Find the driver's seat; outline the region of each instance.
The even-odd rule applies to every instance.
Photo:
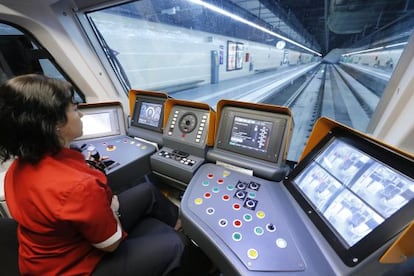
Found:
[[[17,223],[14,219],[10,218],[6,218],[0,217],[0,269],[2,275],[19,275],[18,262],[18,251],[17,228]]]

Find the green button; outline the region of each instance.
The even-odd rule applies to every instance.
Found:
[[[262,227],[255,227],[254,230],[255,234],[259,236],[263,235],[264,231]]]
[[[252,216],[249,214],[245,214],[244,216],[244,220],[248,222],[252,220]]]
[[[242,237],[241,233],[237,232],[236,232],[234,233],[233,234],[233,240],[238,241],[239,241],[243,238]]]

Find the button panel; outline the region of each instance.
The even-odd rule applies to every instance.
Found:
[[[164,150],[160,150],[158,153],[159,156],[169,159],[174,160],[184,165],[187,165],[191,167],[195,165],[196,163],[196,161],[192,159],[188,158],[189,154],[182,152],[174,150],[170,152]]]
[[[254,271],[301,271],[305,270],[305,264],[292,238],[288,227],[283,219],[282,220],[276,215],[281,208],[277,208],[266,185],[277,185],[277,183],[267,181],[228,170],[213,164],[204,164],[197,172],[187,188],[185,197],[190,199],[189,209],[216,234],[221,243],[223,240],[226,244],[249,270]]]

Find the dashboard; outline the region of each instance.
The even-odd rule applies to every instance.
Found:
[[[286,153],[289,146],[293,121],[290,111],[283,107],[226,100],[219,101],[216,111],[206,104],[168,98],[165,94],[137,91],[130,94],[131,111],[129,123],[124,125],[122,109],[117,103],[83,106],[84,122],[88,129],[73,145],[85,155],[86,160],[107,174],[110,186],[116,191],[121,191],[136,180],[152,175],[173,188],[181,191],[181,216],[186,234],[199,245],[225,275],[264,275],[268,273],[311,275],[353,274],[358,271],[374,273],[382,271],[383,267],[378,261],[413,218],[410,213],[413,207],[414,187],[413,160],[379,142],[325,118],[317,122],[304,157],[294,169],[286,164]]]

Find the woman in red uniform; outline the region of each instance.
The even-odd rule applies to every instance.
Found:
[[[71,85],[67,82],[33,74],[16,77],[8,81],[0,87],[0,125],[3,131],[0,137],[0,162],[15,159],[5,176],[5,195],[11,215],[18,223],[19,255],[19,267],[21,275],[165,275],[179,266],[184,247],[183,241],[174,227],[178,218],[178,208],[161,195],[159,191],[150,183],[139,184],[117,196],[113,196],[104,174],[86,164],[83,155],[79,152],[69,148],[71,141],[82,135],[82,113],[77,109]]]

